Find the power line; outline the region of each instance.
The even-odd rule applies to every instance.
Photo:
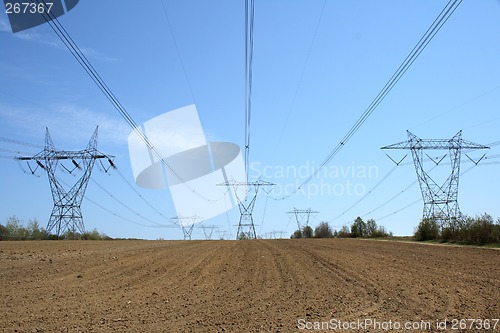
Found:
[[[405,163],[399,163],[392,168],[380,181],[371,188],[368,192],[352,205],[340,214],[328,222],[333,222],[342,216],[356,206],[367,197],[378,187],[392,174],[399,165],[409,165],[414,163],[412,162]],[[390,202],[403,193],[408,189],[413,186],[418,182],[416,181],[409,185],[400,192],[390,199],[366,214],[362,215],[362,218],[369,214],[381,208]],[[489,158],[496,158],[498,155],[493,155]],[[433,159],[430,158],[423,161],[430,161]],[[449,163],[443,163],[444,166]],[[436,166],[429,171],[432,171]],[[489,157],[485,157],[486,160]],[[495,161],[490,163],[496,163]],[[500,141],[497,143],[500,144]],[[491,145],[486,146],[492,146]]]
[[[459,109],[466,105],[471,103],[491,93],[500,88],[500,85],[497,85],[497,86],[470,99],[448,110],[437,115],[434,115],[426,120],[412,127],[412,129],[415,129],[420,127],[431,121],[433,121],[443,116]]]
[[[7,138],[3,137],[0,137],[0,141],[18,145],[22,145],[28,147],[40,149],[43,149],[44,147],[44,146],[26,142],[12,139]]]
[[[354,135],[383,100],[406,72],[417,58],[446,22],[458,7],[463,0],[450,0],[445,7],[424,34],[410,53],[382,89],[356,122],[350,129],[337,145],[327,156],[317,168],[313,171],[311,175],[307,178],[293,191],[280,199],[285,199],[296,193],[301,187],[310,182],[323,167],[329,163]]]
[[[418,183],[418,179],[407,186],[401,191],[396,194],[388,200],[383,203],[375,208],[371,210],[367,213],[359,216],[364,217],[371,214],[389,203],[402,194],[407,190],[413,186]],[[376,221],[386,218],[397,213],[414,205],[422,200],[420,197],[418,200],[407,205],[402,208],[380,218],[376,219]],[[483,162],[480,164],[475,164],[468,169],[463,172],[461,172],[461,176],[465,175],[477,166],[481,166],[493,164],[500,164],[500,161],[495,161],[491,162]],[[483,159],[493,159],[500,158],[500,154],[495,154],[497,155],[492,155]],[[434,167],[428,171],[430,172],[439,166],[435,165]],[[464,163],[470,163],[473,161],[465,160]],[[450,163],[443,163],[439,165],[446,165]],[[345,225],[351,222],[349,222],[342,224]]]
[[[324,0],[321,10],[311,42],[308,51],[307,56],[301,71],[299,78],[292,100],[290,107],[285,118],[281,132],[276,142],[276,147],[272,155],[272,156],[276,156],[276,151],[279,144],[282,139],[283,135],[288,124],[289,119],[292,111],[294,107],[296,98],[303,79],[304,75],[312,50],[316,38],[326,5],[326,0]]]
[[[376,221],[379,221],[396,214],[418,203],[422,201],[422,198],[420,198],[415,201],[414,201],[395,211],[391,213],[376,219]],[[461,173],[461,177],[462,176],[466,174],[473,169],[473,168],[478,165],[474,165],[465,171]]]
[[[92,200],[88,199],[89,201],[110,213],[118,217],[131,223],[143,226],[150,227],[168,227],[158,223],[145,217],[132,209],[117,198],[111,193],[107,190],[94,179],[91,177],[89,178],[102,190],[121,205],[130,211],[134,214],[146,220],[151,223],[155,224],[155,226],[146,225],[144,224],[138,223],[119,215],[104,207]],[[171,223],[173,222],[168,219],[160,212],[149,203],[146,199],[142,197],[132,185],[127,181],[123,175],[113,163],[114,168],[121,177],[129,186],[140,198],[161,216],[163,217]],[[38,145],[30,143],[6,138],[2,137],[0,140],[6,142],[12,143],[19,144],[29,147],[37,147]],[[8,149],[0,148],[0,152],[1,151],[16,153],[23,153],[18,151]],[[58,181],[64,184],[65,186],[70,187],[67,183],[58,177],[57,176]],[[16,158],[15,157],[7,157],[15,159]],[[34,170],[30,173],[34,174]]]
[[[32,152],[21,151],[5,148],[1,148],[0,146],[0,151],[3,152],[15,154],[22,155],[29,155],[34,153]],[[12,158],[14,158],[13,156]]]
[[[244,157],[246,178],[245,176],[245,181],[248,182],[250,146],[250,133],[251,113],[251,109],[253,73],[253,52],[254,18],[254,0],[245,0],[245,127],[245,152]]]
[[[168,221],[171,222],[171,219],[168,218],[164,215],[157,209],[139,193],[136,189],[124,176],[118,169],[119,168],[115,168],[116,171],[119,175],[135,193],[152,209],[163,218]]]
[[[157,223],[153,221],[154,225],[148,225],[134,221],[118,214],[93,200],[87,195],[83,198],[88,201],[109,213],[123,220],[133,224],[145,227],[156,228],[164,228],[171,227]],[[58,181],[65,185],[65,186],[70,187],[70,185],[68,184],[63,180],[59,177],[57,177]],[[95,181],[95,180],[91,178],[94,183],[99,187],[104,190],[104,188]],[[115,198],[115,197],[111,195],[115,200],[120,201]],[[109,194],[109,192],[105,190],[105,192]]]
[[[100,76],[96,70],[72,38],[52,12],[46,13],[42,14],[49,25],[87,74],[97,86],[122,117],[138,136],[146,145],[151,152],[158,158],[161,163],[173,173],[179,180],[183,180],[174,169],[163,157],[153,144],[151,142],[118,99]],[[203,196],[193,189],[185,182],[183,184],[188,187],[196,194],[207,201],[212,201]],[[45,0],[30,0],[35,2],[46,5]]]
[[[114,200],[118,203],[123,207],[135,215],[151,223],[155,224],[159,226],[164,226],[144,216],[131,208],[126,204],[121,201],[117,198],[111,193],[107,190],[94,179],[90,178],[94,184],[107,194]]]
[[[86,195],[85,199],[95,205],[109,213],[123,220],[133,224],[145,227],[154,228],[166,228],[170,226],[168,226],[159,224],[153,225],[148,225],[134,221],[120,215],[101,205],[87,196]]]
[[[332,222],[343,216],[346,213],[356,206],[372,193],[378,187],[396,170],[397,166],[396,164],[377,184],[376,184],[363,196],[361,198],[340,214],[328,222]]]
[[[170,21],[165,5],[163,0],[160,0],[165,18],[174,44],[181,66],[192,97],[196,105],[196,99],[195,99],[193,90],[183,61],[180,52],[172,27]]]

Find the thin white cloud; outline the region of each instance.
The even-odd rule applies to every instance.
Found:
[[[60,50],[67,51],[67,48],[64,44],[51,30],[42,32],[38,31],[34,28],[14,33],[13,34],[10,25],[8,21],[4,19],[0,19],[0,32],[9,33],[13,35],[14,37],[28,42],[40,44],[56,49]],[[105,54],[90,47],[78,46],[82,52],[87,58],[92,59],[99,61],[106,62],[114,62],[118,61],[118,58],[112,57]]]
[[[94,49],[86,47],[80,47],[80,49],[84,55],[88,58],[97,60],[110,63],[111,62],[116,62],[120,59],[112,57],[111,57],[104,54]]]
[[[0,32],[10,32],[12,31],[10,25],[7,20],[3,19],[0,19]]]
[[[97,126],[99,126],[99,142],[106,142],[106,146],[113,145],[118,145],[122,146],[127,144],[127,139],[130,129],[122,119],[113,117],[103,113],[94,111],[87,108],[69,104],[63,104],[52,106],[46,108],[30,107],[31,108],[4,105],[0,104],[0,118],[2,123],[6,126],[24,133],[35,133],[36,136],[44,133],[46,127],[48,127],[54,138],[56,147],[69,149],[73,149],[74,145],[80,145],[88,140]]]

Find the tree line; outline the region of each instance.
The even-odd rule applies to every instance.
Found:
[[[39,240],[48,239],[52,240],[63,239],[73,239],[96,240],[112,239],[104,233],[97,232],[97,228],[91,231],[87,231],[82,234],[78,232],[69,230],[62,235],[58,235],[47,233],[45,229],[40,226],[36,218],[32,220],[30,219],[26,225],[18,218],[13,216],[8,218],[5,225],[0,224],[0,241],[7,240]]]
[[[419,241],[426,241],[431,240],[443,242],[454,242],[458,243],[482,245],[492,243],[500,244],[500,219],[497,219],[496,223],[491,215],[485,213],[475,217],[464,215],[458,218],[440,224],[437,219],[429,218],[422,219],[416,228],[414,234],[415,239]]]
[[[291,238],[358,238],[356,237],[365,238],[370,238],[391,237],[393,236],[392,232],[387,232],[384,226],[378,226],[374,219],[369,219],[365,223],[361,217],[357,217],[351,225],[350,227],[344,225],[339,231],[335,230],[333,231],[328,222],[324,221],[320,222],[318,226],[314,230],[309,226],[305,226],[302,228],[297,230],[292,234]]]
[[[451,242],[463,244],[479,245],[492,244],[500,244],[500,218],[495,221],[491,215],[485,213],[475,217],[471,217],[466,215],[440,223],[437,218],[423,218],[414,230],[413,239],[417,241],[428,241]],[[374,238],[393,237],[392,232],[387,231],[384,226],[378,226],[374,219],[369,219],[365,222],[359,215],[350,226],[345,225],[339,230],[333,230],[326,221],[320,222],[318,226],[313,230],[309,225],[295,231],[290,238]]]

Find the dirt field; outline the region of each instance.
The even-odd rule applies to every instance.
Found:
[[[394,331],[399,322],[402,332],[459,332],[459,322],[455,322],[457,330],[452,330],[453,319],[482,319],[483,323],[468,321],[466,332],[500,331],[500,322],[493,331],[494,320],[487,330],[486,321],[500,317],[500,250],[467,247],[436,246],[408,243],[344,239],[311,239],[303,240],[215,241],[50,241],[0,242],[0,332],[306,332],[315,328],[314,332],[363,332]],[[408,330],[406,325],[426,325],[427,321],[430,326]],[[446,319],[447,330],[438,329],[436,321],[442,323]]]

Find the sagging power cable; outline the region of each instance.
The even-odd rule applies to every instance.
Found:
[[[365,122],[385,98],[422,52],[439,31],[449,18],[459,6],[462,0],[450,0],[421,38],[399,67],[375,98],[341,140],[312,173],[290,193],[278,199],[284,199],[289,197],[301,189],[301,187],[310,182],[322,168],[328,164],[348,142]]]

